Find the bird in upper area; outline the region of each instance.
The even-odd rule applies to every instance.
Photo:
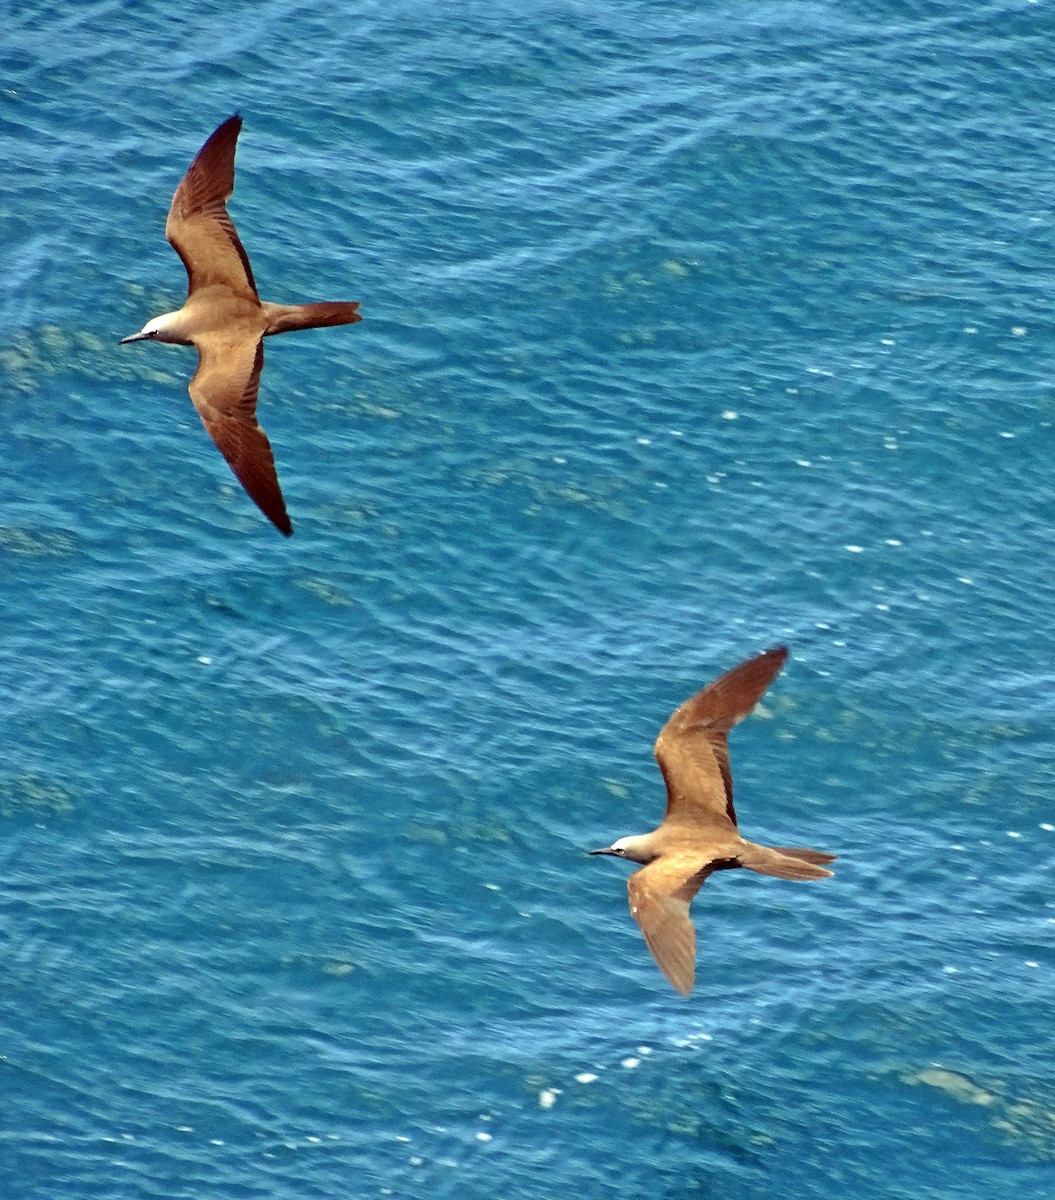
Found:
[[[121,344],[143,340],[195,346],[200,357],[197,370],[189,384],[189,393],[205,427],[252,500],[286,537],[293,532],[277,477],[271,446],[255,415],[263,360],[262,338],[292,330],[349,324],[361,320],[358,302],[326,302],[286,306],[260,300],[248,258],[225,206],[233,191],[235,149],[243,118],[237,113],[222,123],[203,145],[174,194],[166,224],[166,237],[181,258],[188,273],[188,295],[182,309],[151,319],[140,332],[121,339]]]
[[[768,650],[730,670],[678,707],[657,737],[654,752],[667,786],[667,811],[660,826],[647,834],[620,838],[609,847],[589,852],[628,859],[643,866],[628,879],[629,906],[661,971],[682,995],[690,995],[695,977],[695,931],[690,916],[690,902],[713,871],[743,867],[765,874],[793,880],[819,879],[834,874],[819,864],[835,861],[835,855],[808,849],[765,847],[740,837],[734,805],[727,736],[732,727],[750,713],[788,658],[786,646]]]

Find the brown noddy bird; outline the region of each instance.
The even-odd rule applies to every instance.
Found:
[[[834,874],[820,865],[835,860],[835,855],[808,849],[765,847],[740,837],[734,805],[727,739],[728,731],[751,712],[786,660],[789,651],[783,646],[768,650],[730,670],[678,707],[657,737],[654,752],[667,785],[667,807],[663,823],[649,834],[620,838],[609,847],[589,853],[624,858],[644,865],[628,880],[629,906],[660,969],[679,992],[687,996],[693,988],[695,969],[695,932],[690,916],[690,902],[713,871],[743,867],[765,874],[793,880],[819,879]]]
[[[234,156],[242,119],[237,113],[221,124],[203,145],[174,194],[166,224],[165,236],[181,258],[188,273],[188,295],[182,309],[153,318],[140,332],[121,339],[121,344],[143,340],[195,346],[199,355],[198,369],[189,384],[189,393],[205,427],[252,500],[284,535],[293,533],[277,477],[271,445],[256,418],[258,390],[263,363],[262,337],[294,330],[349,324],[361,320],[358,302],[325,302],[286,306],[260,300],[248,258],[225,206],[234,187]]]

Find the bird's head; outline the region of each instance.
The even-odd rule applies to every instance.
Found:
[[[606,855],[622,858],[642,864],[650,863],[656,856],[656,851],[652,848],[650,835],[640,835],[624,837],[617,840],[609,847],[590,851],[590,855]]]
[[[178,344],[191,344],[181,330],[180,313],[174,312],[164,314],[152,319],[139,332],[120,339],[119,344],[125,344],[141,340],[154,340],[167,343]]]

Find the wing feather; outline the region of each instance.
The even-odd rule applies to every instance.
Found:
[[[179,255],[187,269],[190,293],[201,287],[218,284],[225,285],[240,295],[259,299],[249,260],[225,206],[234,188],[234,156],[242,119],[237,113],[219,126],[201,148],[175,192],[166,223],[166,237]]]
[[[235,342],[221,334],[197,339],[199,366],[189,385],[190,395],[206,429],[250,497],[279,530],[288,537],[293,533],[279,484],[271,445],[256,418],[259,382],[264,360],[262,340],[243,339]]]
[[[782,646],[768,650],[728,671],[681,705],[672,715],[658,736],[654,752],[665,779],[668,795],[666,821],[681,821],[736,829],[737,823],[727,741],[728,731],[751,712],[787,659],[788,649]]]
[[[714,867],[709,863],[701,867],[699,855],[676,855],[657,860],[631,875],[628,881],[630,911],[640,928],[656,962],[671,984],[683,995],[689,995],[693,987],[695,974],[696,937],[690,914],[690,903]]]

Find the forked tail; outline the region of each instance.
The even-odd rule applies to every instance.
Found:
[[[741,866],[763,874],[791,880],[813,880],[831,876],[835,873],[819,864],[835,861],[835,855],[809,849],[787,848],[771,848],[747,842],[736,856]]]
[[[263,304],[268,317],[268,326],[264,335],[271,335],[296,330],[352,324],[361,320],[359,302],[318,302],[298,305],[284,305],[268,303]]]

